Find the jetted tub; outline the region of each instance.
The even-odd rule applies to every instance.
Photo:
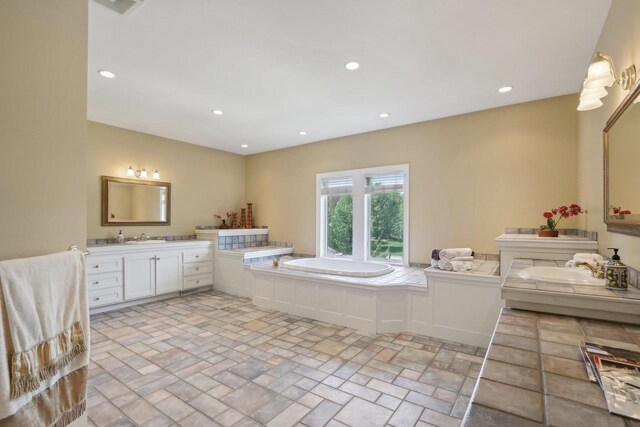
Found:
[[[306,272],[328,274],[353,277],[375,277],[385,275],[395,270],[391,265],[380,263],[334,259],[328,258],[302,258],[283,262],[280,266],[283,269],[287,269]]]

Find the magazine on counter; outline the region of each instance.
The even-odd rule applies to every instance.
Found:
[[[640,363],[640,353],[620,348],[607,346],[590,342],[582,342],[579,346],[582,356],[584,360],[588,376],[590,381],[599,383],[602,388],[603,386],[597,372],[594,358],[596,355],[609,357],[618,360]]]
[[[609,412],[638,420],[640,420],[640,363],[621,359],[614,357],[599,355],[594,355],[593,358],[597,374],[604,393]]]

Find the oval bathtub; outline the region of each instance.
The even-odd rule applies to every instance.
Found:
[[[301,258],[282,263],[280,268],[306,272],[328,274],[355,277],[374,277],[384,275],[394,271],[393,266],[386,264],[360,261],[342,260],[326,258]]]

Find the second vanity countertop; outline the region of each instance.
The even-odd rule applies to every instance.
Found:
[[[497,323],[480,375],[463,423],[464,427],[479,426],[594,426],[625,427],[639,426],[638,422],[608,413],[603,392],[597,384],[588,381],[586,370],[578,345],[582,340],[640,351],[640,327],[569,316],[562,316],[504,308]]]
[[[528,259],[516,259],[502,285],[502,297],[509,307],[553,313],[640,324],[640,290],[630,284],[628,290],[610,290],[602,286],[544,282],[519,277],[518,273],[525,268],[534,266],[547,267],[564,267],[564,261],[548,261]]]

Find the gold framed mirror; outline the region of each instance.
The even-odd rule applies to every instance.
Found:
[[[167,182],[151,181],[102,176],[102,226],[109,226],[171,225],[171,184]]]
[[[633,86],[630,92],[608,120],[603,131],[604,167],[604,221],[608,231],[631,235],[640,236],[640,174],[638,170],[640,158],[640,81]]]

